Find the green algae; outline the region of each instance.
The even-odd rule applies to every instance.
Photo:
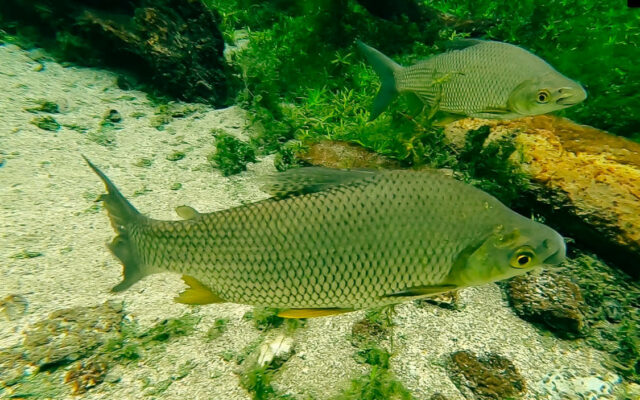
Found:
[[[178,161],[184,159],[186,155],[183,151],[174,151],[166,156],[166,159],[169,161]]]
[[[400,381],[398,381],[391,369],[391,360],[393,356],[393,320],[394,306],[387,306],[367,311],[364,318],[352,326],[351,343],[357,349],[353,359],[360,364],[369,365],[369,372],[351,380],[348,387],[339,394],[331,399],[335,400],[354,400],[358,399],[371,400],[396,399],[408,400],[413,398],[411,394]],[[381,343],[387,340],[391,350],[387,350]]]
[[[212,341],[218,338],[223,335],[226,331],[229,320],[228,318],[218,318],[207,332],[206,337],[208,341]]]
[[[262,331],[266,331],[272,329],[280,327],[284,323],[285,319],[277,315],[281,309],[265,307],[259,307],[257,306],[252,309],[254,310],[248,312],[244,314],[243,318],[248,320],[252,320],[256,328]]]
[[[19,252],[12,255],[11,258],[16,259],[30,259],[43,256],[44,255],[42,252],[23,249],[23,250]]]
[[[221,171],[224,176],[228,176],[246,171],[248,163],[257,161],[255,150],[251,144],[242,141],[226,133],[221,133],[216,136],[216,148],[215,152],[209,155],[208,160]]]
[[[38,101],[36,106],[32,107],[25,108],[25,112],[26,111],[33,113],[37,113],[41,112],[48,113],[59,113],[59,105],[52,101],[42,100]]]
[[[49,116],[39,116],[31,119],[31,124],[32,124],[43,130],[56,132],[62,127],[53,117]]]
[[[143,168],[148,168],[152,166],[153,162],[153,160],[148,158],[141,158],[133,165]]]

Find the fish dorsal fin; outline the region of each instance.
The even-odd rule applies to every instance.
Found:
[[[450,41],[446,42],[444,45],[445,48],[450,51],[455,50],[460,50],[468,48],[480,44],[488,42],[480,39],[467,38],[469,39],[457,39]]]
[[[378,173],[372,170],[343,170],[320,167],[304,167],[287,170],[283,172],[270,175],[261,189],[275,197],[281,198],[318,192],[323,191],[335,186],[355,183],[374,176]]]
[[[450,285],[446,284],[444,285],[437,285],[419,286],[410,288],[397,292],[384,296],[386,297],[419,297],[433,295],[453,290],[458,287],[455,285]]]
[[[197,211],[193,208],[189,206],[183,205],[184,206],[179,206],[175,209],[177,214],[182,218],[186,220],[194,219],[200,215],[198,211]]]
[[[179,294],[174,300],[179,303],[194,305],[201,305],[215,303],[222,303],[226,301],[220,297],[195,278],[187,275],[183,275],[182,278],[189,287]]]
[[[335,315],[346,313],[354,311],[353,309],[341,308],[319,308],[315,309],[311,308],[312,309],[288,309],[280,311],[276,316],[283,318],[295,319],[304,318],[312,318]]]

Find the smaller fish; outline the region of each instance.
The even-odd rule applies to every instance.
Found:
[[[562,75],[541,58],[517,46],[502,42],[468,39],[455,41],[451,46],[457,49],[433,56],[408,67],[401,66],[377,50],[359,41],[358,46],[381,79],[381,87],[371,109],[370,120],[376,119],[399,93],[409,93],[431,109],[431,115],[442,121],[450,122],[467,116],[471,117],[504,120],[543,114],[569,107],[584,101],[587,96],[585,89],[578,83]]]

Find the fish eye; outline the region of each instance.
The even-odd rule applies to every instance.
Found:
[[[543,104],[549,102],[550,97],[550,93],[546,90],[540,90],[537,94],[536,98],[537,102]]]
[[[521,269],[530,266],[534,259],[534,254],[528,247],[524,247],[515,252],[510,262],[510,265],[515,268]]]

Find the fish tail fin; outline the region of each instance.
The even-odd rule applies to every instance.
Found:
[[[107,193],[99,196],[106,209],[113,228],[117,235],[108,246],[111,252],[120,260],[123,265],[123,280],[117,285],[112,288],[112,292],[120,292],[127,289],[149,273],[144,271],[143,264],[139,259],[137,250],[134,243],[130,240],[129,231],[131,223],[145,217],[136,210],[133,206],[120,192],[117,188],[103,172],[92,163],[83,155],[84,159],[92,170],[97,174],[106,186]]]
[[[357,41],[357,45],[368,61],[379,76],[381,81],[381,87],[374,101],[371,111],[369,121],[376,119],[392,101],[398,93],[395,73],[403,68],[379,51],[371,47],[360,41]]]

